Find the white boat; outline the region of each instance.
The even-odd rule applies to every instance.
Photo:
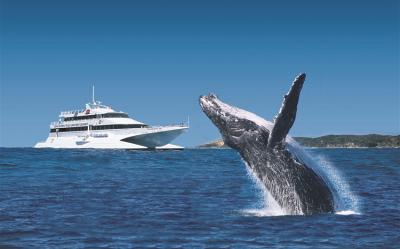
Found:
[[[50,123],[50,132],[46,141],[39,142],[33,147],[38,148],[87,148],[110,149],[184,149],[180,146],[171,144],[170,143],[189,128],[188,124],[184,124],[164,126],[151,126],[135,120],[131,118],[125,112],[117,112],[110,107],[102,104],[94,99],[94,86],[93,91],[92,103],[86,104],[86,108],[82,110],[62,112],[59,116],[59,121]]]

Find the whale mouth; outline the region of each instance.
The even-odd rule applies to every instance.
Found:
[[[214,94],[211,93],[207,95],[200,96],[199,100],[201,108],[206,115],[212,120],[219,123],[225,118],[225,114],[223,110],[223,109],[218,102],[218,97]]]
[[[208,111],[212,108],[217,108],[215,101],[217,98],[218,97],[214,94],[210,93],[209,95],[204,95],[200,96],[199,101],[200,101],[200,105],[203,111]]]
[[[204,111],[208,105],[208,103],[207,96],[203,95],[201,95],[199,99],[200,105],[202,110]]]

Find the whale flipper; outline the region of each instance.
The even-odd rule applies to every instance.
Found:
[[[305,79],[305,74],[301,74],[295,80],[284,101],[274,124],[250,112],[230,105],[219,100],[215,95],[201,96],[199,100],[202,110],[218,128],[226,144],[237,151],[257,178],[262,182],[271,195],[287,214],[303,214],[330,213],[334,211],[334,200],[333,195],[327,183],[300,158],[292,146],[286,146],[285,139],[295,119],[298,100],[301,89]]]
[[[304,82],[306,77],[307,76],[303,73],[296,77],[288,93],[284,96],[284,100],[280,109],[280,110],[275,119],[273,128],[269,136],[267,148],[270,149],[283,144],[288,133],[294,122],[296,117],[297,107],[298,102],[300,93]]]

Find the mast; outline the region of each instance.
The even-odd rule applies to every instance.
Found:
[[[95,87],[93,84],[92,89],[92,100],[93,104],[96,104],[95,99],[94,95],[95,97]]]

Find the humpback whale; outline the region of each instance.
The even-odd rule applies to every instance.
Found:
[[[223,102],[214,94],[200,97],[199,102],[203,111],[218,128],[226,144],[237,151],[255,175],[264,185],[272,196],[286,213],[292,215],[308,215],[322,213],[332,213],[334,209],[334,200],[332,192],[321,176],[316,173],[293,151],[293,147],[286,141],[290,139],[287,135],[295,120],[300,93],[306,77],[304,73],[296,77],[289,91],[285,96],[281,108],[272,123],[250,112],[232,106]]]

